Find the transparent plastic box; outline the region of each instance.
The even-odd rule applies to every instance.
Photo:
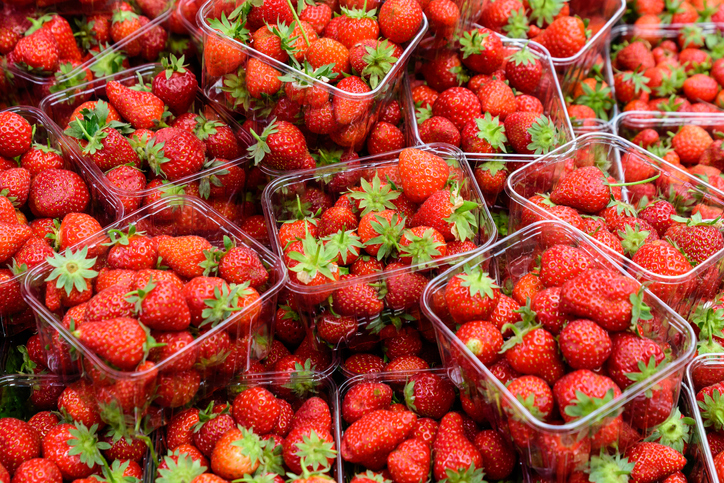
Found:
[[[210,0],[202,6],[197,15],[197,23],[202,32],[204,45],[214,42],[224,44],[226,48],[243,54],[244,60],[237,68],[230,68],[225,75],[210,75],[204,62],[203,71],[203,92],[212,100],[230,111],[242,114],[261,130],[265,124],[269,122],[268,114],[276,98],[253,99],[249,96],[245,99],[235,99],[228,91],[228,85],[233,85],[236,91],[246,92],[246,70],[249,59],[253,58],[275,69],[279,74],[292,79],[294,84],[301,88],[323,90],[328,93],[330,100],[338,98],[357,102],[366,106],[366,112],[351,123],[340,126],[340,131],[327,135],[318,135],[318,144],[323,145],[337,134],[342,133],[354,142],[341,147],[346,150],[356,150],[354,145],[366,138],[387,102],[391,100],[400,89],[406,65],[412,53],[420,42],[428,27],[427,19],[424,15],[419,31],[411,40],[401,46],[405,51],[375,88],[366,93],[349,93],[329,84],[313,78],[294,68],[269,57],[241,42],[228,38],[210,26],[207,19],[212,18],[216,6],[224,0]],[[283,81],[281,88],[281,92],[289,82]]]
[[[575,136],[580,136],[592,132],[602,132],[613,133],[612,121],[619,115],[619,109],[615,100],[613,71],[610,56],[607,49],[600,53],[603,61],[601,69],[601,74],[604,81],[611,90],[612,106],[608,120],[600,119],[586,120],[586,125],[582,125],[580,121],[571,120]],[[566,99],[571,98],[575,84],[573,84],[566,94]],[[590,72],[581,76],[579,82],[590,76]],[[608,38],[605,43],[608,47]]]
[[[316,187],[327,193],[332,194],[335,202],[338,195],[324,182],[336,174],[344,172],[346,176],[372,177],[376,169],[396,165],[399,151],[362,158],[357,162],[349,162],[301,172],[276,179],[266,187],[263,195],[264,209],[273,249],[278,254],[284,253],[278,237],[280,225],[289,218],[289,209],[295,209],[297,195],[303,194],[307,187]],[[308,305],[307,300],[319,298],[321,294],[329,293],[358,284],[370,284],[381,283],[410,272],[422,272],[429,278],[466,255],[465,254],[447,256],[424,265],[417,264],[393,270],[381,272],[317,286],[308,286],[296,280],[291,273],[287,288],[298,302],[299,314],[308,326],[313,326],[315,318],[330,310],[327,303]],[[464,155],[456,148],[442,143],[416,147],[435,154],[449,160],[449,164],[459,167],[461,173],[460,194],[464,199],[478,203],[479,208],[473,211],[478,222],[479,229],[472,241],[480,248],[487,246],[495,240],[497,232],[495,225],[485,204]],[[374,320],[400,317],[406,314],[419,317],[418,306],[407,309],[393,309],[386,304],[379,317]],[[359,331],[363,331],[372,320],[359,314],[358,318]]]
[[[168,20],[174,7],[174,0],[169,0],[165,9],[156,17],[152,19],[132,35],[125,38],[120,42],[112,44],[103,53],[84,62],[67,74],[59,78],[61,82],[74,79],[76,84],[85,78],[85,71],[93,71],[94,66],[101,64],[108,64],[107,60],[111,57],[124,52],[124,48],[130,43],[136,41],[155,27],[162,24]],[[8,64],[7,71],[12,77],[10,82],[18,93],[21,101],[34,106],[40,106],[41,101],[51,93],[50,89],[53,84],[54,76],[42,76],[23,69],[15,65]],[[89,15],[90,11],[81,11],[73,14],[78,16]],[[109,7],[114,2],[106,2]],[[72,24],[73,20],[71,17],[68,21]],[[78,4],[75,2],[65,2],[71,4]],[[108,77],[103,75],[97,79]],[[134,62],[138,61],[133,57]]]
[[[340,483],[344,481],[341,471],[342,465],[339,453],[341,436],[339,430],[339,419],[340,403],[338,387],[330,376],[315,372],[310,376],[301,376],[300,380],[307,386],[314,386],[314,389],[300,398],[293,395],[289,396],[283,386],[288,382],[278,373],[249,374],[240,377],[226,387],[215,388],[205,393],[199,393],[200,398],[196,401],[195,408],[204,409],[212,399],[216,404],[224,403],[232,404],[236,396],[244,390],[250,387],[260,386],[267,389],[279,398],[289,401],[296,411],[298,405],[306,398],[315,396],[323,399],[328,403],[332,418],[332,429],[331,433],[335,441],[335,450],[338,452],[329,474],[334,480]],[[156,450],[161,462],[168,451],[165,429],[162,428],[156,431]],[[148,470],[144,483],[152,483],[156,481],[157,473],[156,466]],[[168,415],[170,420],[173,415],[186,408],[177,408]]]
[[[574,139],[574,131],[567,113],[565,100],[555,74],[555,69],[548,51],[537,43],[509,39],[502,37],[504,47],[516,51],[526,46],[541,62],[543,69],[541,80],[536,91],[532,94],[540,100],[544,108],[544,112],[553,122],[560,132],[564,144]],[[404,108],[405,128],[405,133],[408,145],[412,146],[424,144],[420,137],[416,115],[416,109],[412,97],[410,79],[413,74],[409,73],[404,80],[402,100]],[[464,153],[473,170],[478,166],[486,162],[495,161],[501,161],[509,164],[508,170],[512,172],[539,157],[539,155],[518,154],[514,152],[493,154]],[[411,67],[415,67],[412,60]]]
[[[48,145],[60,151],[65,161],[64,168],[78,173],[87,185],[90,195],[90,202],[87,212],[98,220],[103,227],[116,221],[124,216],[123,206],[118,198],[108,190],[92,171],[82,163],[57,125],[42,112],[35,107],[21,106],[5,110],[16,113],[25,118],[31,125],[35,127],[34,142],[43,145]],[[7,338],[34,325],[32,312],[27,307],[24,312],[9,314],[0,314],[0,333]],[[21,285],[26,274],[21,274],[0,283],[0,294],[11,285]]]
[[[695,421],[694,430],[695,442],[693,451],[695,458],[692,475],[699,474],[703,477],[702,481],[706,481],[710,483],[720,483],[714,464],[714,456],[710,448],[700,410],[695,398],[696,394],[701,388],[696,386],[695,381],[697,373],[706,375],[710,374],[715,377],[724,373],[724,361],[720,354],[703,354],[694,358],[686,368],[686,382],[684,386],[688,395],[688,402],[690,409],[690,415]]]
[[[619,415],[623,414],[623,422],[630,422],[631,415],[627,411],[634,399],[643,395],[665,379],[669,380],[672,393],[672,401],[677,401],[685,368],[695,349],[694,333],[688,323],[646,290],[644,300],[650,306],[653,317],[663,324],[663,329],[642,335],[669,346],[672,359],[654,375],[630,386],[619,396],[581,419],[560,425],[543,422],[533,416],[455,335],[453,319],[436,301],[443,293],[449,281],[467,265],[471,267],[483,266],[500,286],[508,276],[515,282],[527,273],[542,249],[541,235],[555,232],[557,240],[567,239],[571,245],[585,251],[603,266],[627,276],[627,272],[610,259],[581,232],[557,221],[543,221],[531,225],[468,258],[437,277],[428,285],[423,295],[423,311],[432,322],[437,333],[440,351],[451,378],[461,390],[467,390],[471,398],[485,405],[494,419],[490,424],[507,436],[519,452],[525,471],[558,483],[565,483],[569,475],[558,472],[558,468],[566,465],[566,452],[558,453],[547,452],[537,438],[547,436],[559,438],[563,447],[572,447],[587,438],[591,438]],[[511,419],[525,426],[523,430],[533,435],[526,447],[516,446],[507,428]],[[577,463],[585,463],[592,454],[587,454],[584,445],[576,459]]]
[[[223,239],[225,235],[240,246],[246,246],[256,251],[269,274],[269,281],[258,289],[260,299],[202,334],[192,343],[150,368],[137,372],[118,370],[102,360],[96,353],[80,343],[63,324],[60,315],[51,312],[44,304],[45,280],[52,267],[46,262],[30,272],[23,287],[23,296],[34,311],[41,340],[47,348],[48,367],[51,371],[64,377],[75,377],[80,372],[98,389],[111,385],[127,386],[138,392],[136,415],[149,407],[153,399],[146,390],[156,388],[158,374],[164,372],[164,367],[192,351],[196,351],[199,345],[218,332],[226,331],[232,340],[241,341],[241,347],[246,353],[246,357],[241,356],[233,360],[233,366],[223,361],[207,366],[205,371],[199,371],[199,380],[203,380],[204,387],[225,386],[233,376],[247,370],[251,360],[260,360],[265,357],[273,334],[277,295],[286,282],[286,271],[280,258],[269,251],[228,220],[195,197],[170,196],[153,204],[145,206],[88,239],[84,244],[92,247],[107,240],[106,232],[110,229],[127,230],[131,225],[151,236],[163,234],[172,236],[193,235],[204,237],[216,247],[223,247]],[[246,332],[237,323],[253,310],[259,310],[259,315]],[[218,370],[222,362],[226,366],[223,372]]]
[[[718,208],[724,208],[724,196],[698,178],[677,167],[667,163],[628,141],[614,135],[603,133],[589,133],[509,175],[505,189],[513,202],[510,206],[509,228],[511,233],[523,227],[525,213],[533,214],[536,218],[549,219],[557,218],[527,200],[535,193],[549,193],[565,172],[567,162],[574,158],[578,166],[587,165],[606,160],[610,163],[609,174],[620,183],[625,179],[620,159],[625,153],[635,155],[637,160],[648,165],[657,173],[680,185],[682,190],[692,194],[704,204]],[[634,263],[629,259],[588,237],[609,256],[625,267],[628,272],[641,282],[650,282],[654,284],[651,289],[662,296],[662,300],[680,314],[686,316],[691,308],[715,292],[724,272],[724,249],[718,252],[682,276],[665,276],[656,274]],[[624,187],[622,191],[624,201],[628,201],[628,190]]]
[[[645,129],[653,129],[658,133],[661,140],[666,139],[669,134],[675,134],[679,128],[688,125],[700,126],[709,132],[715,140],[715,132],[724,130],[724,111],[717,113],[666,112],[638,111],[630,111],[619,114],[613,121],[614,133],[630,141],[636,134]]]
[[[109,78],[98,79],[77,88],[59,92],[45,98],[40,105],[42,109],[61,126],[67,126],[68,120],[74,109],[86,101],[102,99],[107,101],[105,86],[109,80],[115,80],[127,86],[136,85],[140,79],[149,84],[155,76],[164,69],[160,64],[148,64],[126,70]],[[252,142],[251,135],[246,131],[227,113],[217,107],[199,92],[189,111],[202,114],[209,120],[217,119],[228,125],[234,133],[242,154],[240,158],[228,160],[223,164],[206,169],[169,183],[177,187],[184,187],[190,184],[198,183],[215,175],[220,175],[231,166],[239,166],[247,170],[250,160],[246,149]],[[66,136],[67,141],[78,158],[82,160],[87,169],[103,182],[106,188],[135,209],[145,204],[145,198],[157,192],[158,188],[147,188],[137,191],[131,191],[119,188],[108,181],[105,175],[89,156],[83,155],[77,140]],[[216,196],[206,200],[212,205],[214,201],[236,208],[225,213],[235,222],[241,221],[242,215],[240,208],[245,196],[245,191],[242,187],[235,190],[226,190],[222,197]]]

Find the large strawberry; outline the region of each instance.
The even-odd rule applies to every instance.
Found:
[[[500,291],[494,280],[479,266],[471,268],[466,266],[461,273],[454,276],[445,288],[444,298],[451,316],[458,323],[474,320],[486,320],[492,313],[500,297]]]
[[[308,150],[306,141],[301,131],[294,125],[282,120],[273,120],[260,135],[252,131],[257,143],[249,148],[256,164],[263,162],[274,169],[287,170],[292,170],[315,167],[315,163]]]
[[[377,410],[363,416],[352,424],[344,433],[341,444],[341,454],[346,461],[361,464],[370,469],[375,470],[381,469],[386,463],[388,455],[403,441],[411,434],[417,419],[414,413],[408,411],[394,412],[387,410]]]
[[[450,172],[448,165],[442,158],[432,153],[412,148],[402,150],[399,155],[399,170],[404,194],[413,202],[420,203],[445,186]]]
[[[154,77],[152,84],[152,92],[156,96],[164,103],[168,106],[171,113],[177,116],[187,112],[189,108],[195,99],[198,87],[198,83],[194,74],[184,66],[184,55],[177,59],[172,53],[168,59],[164,57],[162,60],[162,64],[165,69]]]
[[[181,129],[169,127],[161,129],[155,133],[154,137],[149,140],[144,152],[149,165],[156,175],[161,175],[172,182],[200,171],[204,164],[206,148],[202,141],[193,134]]]
[[[433,476],[439,481],[447,478],[462,477],[474,478],[476,474],[480,473],[483,466],[482,456],[472,442],[468,440],[464,432],[462,415],[455,412],[449,412],[441,419],[433,445],[434,456],[433,467]]]

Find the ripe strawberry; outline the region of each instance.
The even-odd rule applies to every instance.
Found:
[[[461,134],[451,120],[441,116],[433,116],[423,121],[418,127],[420,139],[425,143],[442,142],[456,146],[460,146],[461,140]]]
[[[375,124],[370,133],[367,142],[367,148],[370,155],[374,155],[392,151],[400,150],[406,146],[404,135],[400,129],[393,125],[382,121]]]
[[[6,223],[0,223],[0,260],[4,262],[8,261],[25,243],[32,235],[32,231],[27,225],[23,225]]]
[[[391,2],[384,2],[379,11],[378,20],[381,34],[389,40],[398,44],[401,44],[410,40],[418,33],[419,27],[422,22],[423,12],[418,2],[411,0],[394,0]]]
[[[509,142],[517,153],[522,154],[545,154],[557,147],[562,141],[560,132],[551,119],[544,115],[540,115],[530,112],[515,112],[505,117],[505,131]]]
[[[211,457],[211,469],[217,475],[225,479],[230,480],[240,478],[247,474],[252,473],[259,467],[260,463],[259,459],[252,456],[260,453],[263,448],[263,444],[258,435],[249,430],[232,428],[224,434],[214,447]]]
[[[676,216],[671,219],[676,222],[685,222],[685,225],[673,225],[668,228],[664,236],[669,240],[676,244],[691,262],[693,266],[699,265],[724,248],[724,237],[721,233],[714,225],[715,221],[703,221],[701,215],[696,214],[687,220]]]
[[[429,474],[431,459],[430,448],[424,441],[417,439],[409,439],[400,444],[394,451],[390,453],[387,459],[387,464],[389,472],[396,482],[401,483],[419,483],[426,480]]]
[[[184,66],[184,57],[176,58],[172,53],[169,59],[163,58],[162,63],[165,69],[154,77],[152,84],[152,91],[169,109],[176,116],[186,113],[195,99],[198,86],[198,83],[194,74]]]
[[[583,250],[567,245],[556,245],[546,250],[541,256],[540,267],[540,279],[546,287],[558,287],[563,286],[566,282],[575,278],[586,270],[596,266],[596,262]]]
[[[506,117],[514,113],[517,108],[515,95],[509,86],[499,79],[493,79],[480,87],[477,91],[477,95],[481,105],[482,112],[490,113],[494,117],[498,117],[501,121],[505,121]]]
[[[682,164],[687,165],[696,164],[702,155],[713,141],[708,132],[700,126],[692,125],[685,125],[675,134],[671,141],[671,145],[678,155]]]
[[[257,143],[249,149],[257,165],[263,160],[265,164],[274,169],[287,170],[301,169],[310,155],[302,132],[295,126],[285,121],[277,120],[265,128],[260,136],[252,131]]]
[[[58,399],[58,409],[68,416],[77,423],[81,423],[89,427],[95,424],[101,427],[105,425],[101,418],[100,411],[94,396],[94,392],[92,386],[87,382],[82,380],[74,383],[65,388]]]
[[[571,57],[579,52],[585,44],[587,39],[584,23],[580,18],[568,16],[564,17],[556,18],[535,40],[548,49],[552,57],[561,58]]]
[[[460,41],[463,64],[476,73],[489,74],[493,73],[501,67],[503,59],[503,46],[499,36],[492,31],[486,28],[479,28],[464,32]]]
[[[41,441],[38,432],[27,423],[18,419],[5,417],[0,419],[0,463],[9,473],[14,473],[22,463],[29,460],[40,456],[41,448]]]
[[[432,31],[438,36],[442,38],[451,37],[460,17],[460,10],[457,4],[449,0],[431,0],[423,10],[428,19]]]
[[[12,481],[19,483],[32,483],[36,482],[53,483],[62,483],[63,479],[60,469],[50,460],[43,458],[36,458],[24,462],[16,471]]]
[[[368,382],[362,382],[353,386],[345,395],[342,404],[342,418],[350,425],[365,415],[377,410],[384,409],[388,409],[392,401],[392,390],[388,384]]]
[[[421,416],[435,419],[439,419],[449,411],[455,399],[454,387],[450,381],[435,374],[429,373],[421,373],[411,377],[405,386],[404,392],[405,396],[405,401],[407,408]]]
[[[82,178],[76,172],[60,169],[48,169],[37,175],[32,181],[28,201],[28,206],[33,214],[37,217],[60,218],[71,212],[84,212],[90,200],[88,188]]]
[[[310,43],[306,53],[306,59],[314,70],[318,70],[331,64],[331,71],[340,76],[344,73],[350,73],[350,54],[347,48],[335,39],[327,37],[322,37]]]
[[[94,428],[87,428],[81,424],[66,424],[58,425],[51,429],[42,442],[43,456],[57,465],[61,472],[64,480],[73,480],[87,477],[100,468],[97,462],[101,460],[98,451],[98,438]],[[83,446],[79,445],[83,441]],[[74,450],[71,455],[71,449]]]
[[[506,77],[510,85],[518,91],[533,95],[538,87],[543,71],[541,62],[535,57],[526,46],[512,55],[508,60],[505,66]]]
[[[683,469],[686,464],[686,458],[676,450],[660,444],[651,442],[642,442],[634,445],[626,451],[626,457],[636,465],[631,472],[631,480],[637,483],[651,483],[663,479],[672,474]]]
[[[138,15],[132,11],[127,10],[120,8],[116,8],[113,15],[110,34],[114,43],[120,43],[126,39],[130,39],[124,43],[123,48],[129,57],[134,57],[139,55],[141,50],[141,44],[138,36],[133,37],[142,27],[141,22]]]
[[[451,279],[446,287],[444,295],[445,301],[451,316],[455,322],[460,323],[475,320],[488,320],[500,298],[500,292],[499,288],[483,269],[479,266],[472,268],[466,267],[462,273],[456,275]]]
[[[211,249],[211,244],[204,238],[196,236],[184,236],[180,237],[172,237],[158,240],[158,254],[165,264],[182,277],[191,278],[201,276],[204,270],[199,264],[205,260],[204,251]]]
[[[28,69],[48,73],[57,71],[60,56],[57,42],[53,36],[48,30],[40,29],[25,37],[19,39],[12,53],[16,63],[21,63],[27,65]]]
[[[482,116],[480,102],[474,93],[468,89],[461,87],[453,87],[440,93],[433,105],[433,115],[445,117],[453,122],[458,130],[462,131],[469,119]]]
[[[483,470],[488,477],[492,479],[501,480],[508,478],[514,469],[517,461],[516,453],[498,431],[488,429],[479,432],[474,439],[474,443],[483,458]]]
[[[585,369],[594,370],[600,368],[611,354],[612,344],[608,333],[594,322],[584,319],[578,319],[567,324],[560,333],[559,340],[560,349],[568,364],[574,369]]]
[[[499,360],[501,356],[500,354],[504,341],[499,329],[490,322],[479,320],[474,320],[462,324],[455,334],[458,338],[485,366],[490,366]]]
[[[87,322],[77,329],[74,334],[82,343],[115,366],[122,370],[131,371],[143,360],[148,336],[138,321],[134,319],[122,317],[105,321]]]
[[[214,448],[223,435],[230,430],[235,428],[235,422],[231,415],[228,414],[228,409],[225,404],[216,405],[212,402],[205,410],[199,412],[199,421],[194,427],[193,441],[196,448],[205,456],[210,457]]]
[[[554,395],[564,421],[569,422],[586,416],[621,395],[621,390],[610,378],[594,373],[588,370],[578,370],[565,375],[557,381],[553,388]]]
[[[386,410],[377,410],[363,416],[349,426],[343,435],[341,445],[341,454],[345,461],[353,463],[359,463],[372,470],[378,470],[385,466],[389,454],[412,433],[417,418],[415,414],[409,411],[397,412]]]
[[[607,373],[622,390],[640,380],[645,380],[655,375],[659,370],[659,365],[665,360],[665,355],[661,347],[651,340],[627,333],[619,333],[612,336],[612,351],[606,363]]]
[[[183,444],[193,444],[193,428],[199,421],[199,410],[195,408],[189,408],[178,413],[171,418],[166,429],[166,443],[170,451]]]
[[[204,45],[203,55],[204,59],[204,67],[210,76],[220,76],[234,72],[247,58],[246,52],[236,45],[232,40],[243,42],[248,41],[248,33],[242,20],[241,16],[237,16],[232,19],[227,18],[224,12],[219,18],[209,19],[209,26],[220,33],[222,36],[210,35]]]
[[[480,474],[483,466],[482,456],[473,444],[466,437],[463,428],[463,418],[459,413],[451,412],[445,415],[440,422],[433,446],[434,459],[433,464],[433,475],[438,481],[452,475],[469,476],[474,478],[476,474]]]
[[[684,274],[692,270],[693,267],[686,257],[680,251],[664,240],[656,240],[656,241],[642,245],[636,252],[632,258],[634,263],[656,274],[667,276],[675,276]],[[670,297],[679,290],[684,293],[691,287],[660,283],[655,283],[648,287],[655,295],[663,300],[670,300]]]
[[[281,408],[275,396],[266,389],[258,386],[247,389],[240,393],[235,399],[232,405],[232,414],[237,424],[246,428],[254,430],[255,433],[262,435],[271,432],[281,411]]]
[[[0,127],[2,127],[2,132],[0,132],[0,156],[11,158],[24,155],[31,147],[32,141],[32,128],[29,122],[24,118],[16,113],[8,111],[4,111],[0,113]]]
[[[416,203],[421,203],[435,192],[441,189],[445,184],[449,175],[449,168],[443,159],[431,153],[412,148],[408,148],[399,153],[399,170],[402,181],[403,192],[410,200]]]

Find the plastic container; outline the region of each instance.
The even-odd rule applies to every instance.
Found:
[[[721,354],[703,354],[694,358],[687,367],[686,380],[686,384],[690,390],[690,404],[693,409],[690,415],[694,418],[697,438],[696,451],[697,463],[703,467],[703,471],[704,477],[708,479],[709,483],[720,483],[714,463],[714,457],[717,455],[712,454],[711,449],[706,436],[707,431],[704,425],[700,411],[695,399],[695,395],[701,387],[696,386],[697,376],[709,376],[719,380],[724,380],[721,376],[724,374],[724,361]]]
[[[197,12],[205,2],[202,0],[177,0],[176,5],[175,14],[195,45],[199,53],[203,52],[203,34],[197,22]],[[192,15],[193,21],[187,19]]]
[[[287,208],[296,206],[297,195],[304,192],[305,187],[315,187],[336,197],[325,181],[336,173],[345,172],[346,175],[359,176],[371,175],[375,169],[395,165],[399,151],[359,159],[359,164],[355,161],[301,172],[278,179],[267,185],[263,194],[264,210],[273,249],[278,255],[284,253],[278,237],[280,224],[289,218]],[[441,258],[426,265],[429,269],[418,264],[407,267],[317,286],[309,286],[301,283],[291,274],[287,288],[296,300],[300,316],[311,327],[316,318],[329,310],[327,303],[311,305],[306,301],[319,298],[321,294],[328,293],[357,284],[369,284],[386,282],[392,277],[411,272],[423,272],[430,278],[444,267],[462,258],[461,254]],[[494,224],[463,154],[457,148],[440,143],[416,147],[431,152],[449,160],[462,171],[461,195],[464,199],[477,202],[480,208],[474,213],[480,228],[473,241],[480,247],[488,246],[496,238],[496,229]],[[386,306],[380,314],[378,318],[384,321],[388,318],[418,313],[417,307],[406,310],[396,310]],[[360,315],[356,316],[361,331],[374,320]]]
[[[682,386],[682,401],[686,410],[685,415],[693,418],[695,422],[691,429],[691,443],[689,447],[689,452],[693,457],[693,465],[690,472],[692,477],[697,476],[699,477],[698,481],[709,483],[720,483],[713,462],[713,457],[707,439],[706,433],[695,397],[695,393],[691,387],[690,368],[694,367],[706,369],[709,364],[706,362],[713,362],[716,364],[715,360],[711,361],[707,361],[709,355],[697,356],[687,367],[687,377],[686,381]]]
[[[61,126],[66,126],[69,118],[75,108],[86,101],[102,99],[107,100],[104,87],[109,80],[115,80],[129,86],[136,85],[141,78],[146,83],[150,83],[155,75],[163,70],[160,64],[148,64],[126,70],[109,78],[95,80],[78,88],[59,92],[45,98],[40,107]],[[195,184],[222,172],[231,166],[248,167],[249,159],[246,149],[251,142],[251,136],[229,115],[209,101],[199,92],[189,111],[203,113],[207,119],[218,119],[227,124],[233,131],[241,149],[243,156],[218,166],[206,169],[177,180],[170,184],[177,187],[184,187],[190,184]],[[107,189],[123,200],[127,204],[137,208],[146,202],[145,198],[156,192],[158,188],[147,188],[137,191],[131,191],[119,188],[108,181],[105,175],[89,156],[84,156],[76,139],[66,137],[68,143],[90,172],[103,182]],[[208,200],[212,206],[222,208],[224,214],[234,222],[240,222],[242,218],[241,205],[245,196],[245,191],[241,188]]]
[[[90,202],[87,212],[93,216],[104,226],[114,222],[123,217],[124,213],[123,207],[119,199],[104,186],[91,170],[87,169],[77,156],[56,124],[37,108],[25,106],[11,108],[4,110],[19,114],[35,127],[34,142],[43,145],[48,145],[60,151],[65,161],[64,168],[75,172],[81,176],[88,187],[90,195]],[[30,327],[34,326],[32,312],[28,309],[21,313],[5,314],[0,313],[0,327],[3,337],[9,337]],[[21,284],[25,274],[21,274],[0,283],[0,294],[11,285]]]
[[[611,90],[612,106],[610,111],[608,120],[600,119],[586,120],[586,125],[579,121],[570,120],[576,137],[591,132],[602,132],[613,133],[614,131],[611,123],[619,113],[618,105],[615,101],[615,97],[613,89],[614,83],[613,73],[609,51],[605,50],[601,56],[602,60],[601,71],[600,76]],[[575,83],[565,97],[571,100],[572,91],[575,87]],[[581,80],[592,76],[593,68],[588,74],[581,76]],[[572,102],[569,104],[576,104]]]
[[[74,377],[84,367],[84,374],[99,390],[110,385],[128,385],[137,389],[144,388],[140,393],[137,412],[147,407],[153,401],[146,389],[151,388],[150,394],[156,386],[158,373],[164,373],[164,367],[198,347],[204,341],[220,331],[228,332],[233,341],[247,338],[242,347],[247,353],[247,357],[240,357],[224,372],[218,371],[219,365],[210,365],[203,376],[205,385],[226,385],[232,376],[246,370],[251,359],[259,360],[266,356],[268,344],[273,335],[273,325],[277,296],[286,281],[286,271],[281,260],[199,199],[191,197],[171,196],[144,207],[107,228],[127,230],[131,225],[151,236],[162,234],[174,236],[195,235],[205,237],[214,246],[223,247],[223,237],[227,236],[241,245],[246,246],[256,251],[269,273],[269,281],[258,290],[261,296],[258,302],[236,313],[199,337],[169,358],[160,361],[152,368],[136,372],[117,370],[102,360],[99,356],[79,342],[61,322],[61,316],[50,312],[43,303],[44,281],[51,268],[47,262],[37,267],[29,273],[23,288],[24,297],[35,313],[37,326],[43,345],[47,347],[49,369],[56,374]],[[261,311],[255,325],[250,325],[249,333],[244,333],[235,322],[257,307]],[[90,238],[84,243],[94,246],[107,240],[105,230]],[[68,348],[76,349],[77,358],[68,360]]]
[[[659,135],[661,139],[666,139],[669,134],[675,134],[681,126],[694,125],[702,127],[713,135],[712,131],[724,131],[724,110],[720,113],[663,112],[639,111],[630,111],[619,114],[613,122],[614,133],[626,139],[630,140],[643,129],[654,129]]]
[[[539,98],[544,108],[544,112],[554,123],[561,133],[564,144],[574,139],[574,131],[567,113],[565,100],[557,80],[554,67],[549,54],[546,49],[536,43],[509,39],[502,37],[504,48],[517,51],[527,46],[534,56],[540,60],[543,67],[543,73],[537,90],[533,95]],[[473,170],[478,166],[486,162],[495,161],[500,161],[510,164],[506,167],[511,172],[538,158],[539,155],[518,154],[514,152],[493,154],[464,153]],[[404,107],[405,125],[405,134],[409,146],[424,144],[420,137],[416,115],[416,109],[412,98],[410,77],[405,76],[402,99]],[[508,205],[505,200],[503,204]]]
[[[507,180],[506,191],[512,201],[509,221],[510,233],[522,228],[523,214],[527,210],[544,219],[554,218],[550,214],[529,202],[528,198],[537,193],[549,193],[564,173],[566,162],[575,156],[579,165],[607,159],[610,163],[609,174],[618,181],[624,180],[620,159],[625,153],[634,153],[641,162],[649,165],[663,176],[678,179],[685,188],[704,203],[713,207],[724,208],[724,196],[698,178],[681,169],[667,163],[628,141],[614,135],[602,133],[592,133],[585,135],[511,174]],[[662,276],[648,270],[590,238],[598,246],[610,257],[625,265],[629,273],[642,282],[654,283],[652,290],[662,295],[662,300],[683,316],[687,316],[691,308],[697,305],[700,299],[705,299],[720,282],[721,274],[724,269],[724,250],[720,251],[682,276]],[[628,191],[623,187],[623,199],[628,201]]]
[[[582,418],[566,424],[556,425],[543,422],[533,416],[455,335],[453,321],[436,303],[436,299],[442,295],[450,279],[462,270],[465,265],[472,267],[483,266],[499,286],[508,276],[515,282],[528,272],[541,250],[540,235],[553,230],[559,240],[564,238],[609,268],[628,276],[627,272],[610,259],[581,232],[559,222],[543,221],[531,225],[464,260],[429,283],[423,295],[423,311],[432,322],[437,334],[440,351],[451,378],[462,390],[467,390],[471,398],[485,405],[492,418],[491,425],[508,436],[520,454],[525,469],[554,482],[565,483],[568,475],[556,469],[566,465],[564,450],[554,453],[544,451],[546,447],[538,438],[546,436],[559,439],[563,447],[572,447],[593,436],[621,413],[625,422],[630,422],[630,415],[625,412],[633,400],[665,379],[670,380],[673,401],[677,401],[686,364],[695,350],[695,337],[689,324],[649,292],[645,292],[645,301],[650,306],[653,316],[663,324],[663,330],[643,336],[660,338],[659,343],[667,343],[671,350],[671,361],[650,378],[631,385],[618,397]],[[517,446],[507,431],[511,419],[524,426],[518,428],[532,435],[527,446]],[[585,445],[580,448],[576,463],[586,463],[590,455],[585,452]],[[504,409],[502,402],[509,408]]]
[[[427,19],[424,15],[419,31],[410,41],[402,45],[404,52],[390,70],[374,89],[362,94],[346,92],[334,86],[308,76],[300,71],[269,57],[242,43],[224,36],[210,26],[208,20],[213,14],[216,4],[224,0],[208,0],[197,13],[197,23],[203,34],[203,43],[215,42],[225,44],[226,48],[243,54],[245,60],[232,72],[219,76],[210,74],[204,62],[203,71],[203,91],[213,101],[218,103],[226,109],[242,114],[250,121],[257,125],[259,133],[270,120],[269,113],[274,106],[277,99],[267,96],[262,100],[252,98],[248,93],[245,80],[248,61],[253,58],[277,70],[279,74],[292,79],[294,84],[316,90],[321,89],[328,93],[330,100],[337,98],[365,104],[367,113],[363,115],[351,123],[341,126],[339,133],[343,132],[346,140],[343,149],[358,151],[369,131],[377,120],[385,104],[392,99],[399,90],[406,65],[413,51],[420,42],[428,27]],[[329,135],[318,135],[318,145],[325,145],[325,141],[335,139],[336,132]],[[236,100],[228,91],[230,85],[243,95]],[[279,91],[284,91],[289,81],[284,81]],[[266,165],[262,159],[262,166]]]
[[[217,403],[222,401],[231,405],[238,394],[249,387],[260,386],[266,388],[278,398],[286,400],[291,403],[295,411],[304,399],[315,396],[323,399],[328,403],[332,419],[332,430],[330,434],[335,438],[335,449],[338,453],[329,475],[334,480],[340,483],[344,481],[340,476],[342,467],[339,454],[340,442],[340,434],[338,430],[339,410],[338,387],[332,379],[320,373],[315,372],[311,377],[303,377],[305,384],[315,385],[315,389],[298,398],[279,391],[287,381],[276,373],[249,374],[239,378],[227,386],[207,392],[196,401],[195,407],[205,409],[212,399]],[[168,452],[166,441],[166,431],[162,428],[155,433],[157,443],[156,447],[160,462]],[[157,467],[150,468],[143,483],[152,483],[156,481],[157,475]],[[169,420],[177,413],[186,408],[178,408],[169,415]]]

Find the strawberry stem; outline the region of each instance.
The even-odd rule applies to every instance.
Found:
[[[655,181],[656,180],[661,176],[661,173],[658,174],[652,177],[642,180],[634,182],[611,183],[608,184],[608,186],[613,187],[617,187],[630,186],[644,184]]]
[[[291,2],[291,0],[286,0],[287,3],[290,8],[295,19],[301,30],[305,43],[308,47],[310,46],[310,42],[307,35],[305,30],[299,18],[295,8],[293,6]]]

